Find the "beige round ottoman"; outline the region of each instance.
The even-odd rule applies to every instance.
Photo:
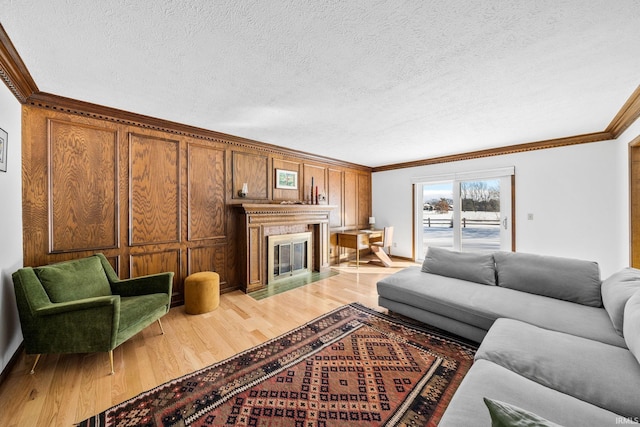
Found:
[[[200,314],[210,312],[218,307],[220,298],[219,285],[220,281],[218,273],[205,271],[192,274],[185,279],[185,309],[187,314]]]

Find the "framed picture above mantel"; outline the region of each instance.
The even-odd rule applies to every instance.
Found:
[[[298,189],[298,173],[295,171],[286,170],[282,169],[275,169],[275,188],[279,189],[296,190]]]

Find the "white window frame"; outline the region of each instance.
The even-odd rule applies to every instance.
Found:
[[[513,233],[512,228],[512,178],[515,174],[515,166],[483,170],[413,177],[411,181],[414,187],[415,220],[414,225],[414,250],[416,261],[424,260],[422,234],[423,220],[422,211],[423,201],[422,186],[432,184],[448,182],[453,182],[453,199],[458,202],[454,203],[453,219],[457,231],[453,236],[454,249],[459,250],[461,246],[461,233],[459,228],[461,211],[460,194],[460,182],[467,181],[493,179],[500,179],[500,216],[502,220],[500,238],[500,245],[502,250],[511,250],[513,245],[512,238]]]

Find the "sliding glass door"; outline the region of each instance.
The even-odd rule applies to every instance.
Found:
[[[438,247],[461,251],[490,252],[501,250],[512,251],[511,209],[512,205],[512,174],[500,175],[510,171],[506,170],[460,174],[456,175],[425,178],[420,182],[416,182],[416,258],[421,261],[430,246]]]
[[[424,184],[421,186],[422,192],[421,217],[421,223],[422,235],[420,239],[422,246],[421,252],[426,252],[427,246],[433,246],[450,249],[454,249],[454,202],[453,182],[443,182],[441,183]]]
[[[489,180],[460,181],[460,199],[461,207],[460,220],[461,240],[460,249],[467,251],[495,251],[501,249],[501,235],[502,229],[501,224],[504,217],[501,213],[500,206],[500,179],[491,179]]]

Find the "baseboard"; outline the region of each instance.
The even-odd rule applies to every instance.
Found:
[[[0,387],[4,383],[5,379],[6,379],[13,368],[14,368],[18,361],[19,357],[24,349],[24,341],[20,343],[20,344],[7,364],[0,374]]]

